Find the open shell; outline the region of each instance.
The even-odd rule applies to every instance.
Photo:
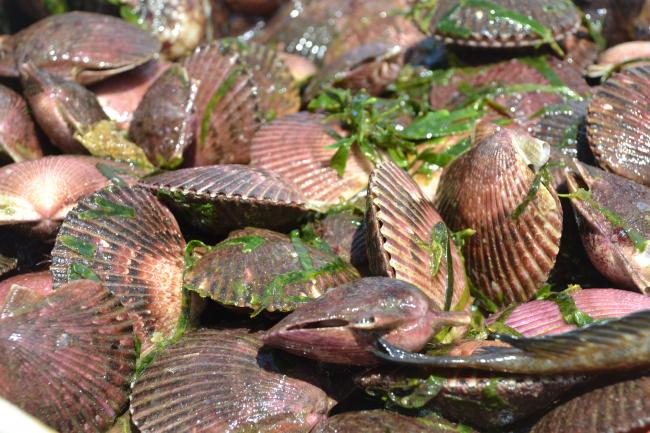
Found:
[[[558,41],[577,31],[581,21],[581,15],[579,9],[569,0],[493,0],[482,5],[480,1],[478,6],[466,5],[455,0],[443,0],[436,3],[435,14],[431,20],[432,32],[447,42],[462,46],[498,48],[531,47],[547,42],[529,26],[523,25],[516,21],[494,14],[492,4],[504,9],[536,21],[550,31],[550,37]],[[447,25],[443,27],[440,22],[444,20]]]
[[[13,57],[8,53],[3,61],[10,76],[18,76],[18,66],[29,61],[53,74],[62,78],[76,81],[81,84],[89,84],[110,76],[132,69],[150,60],[158,53],[160,46],[157,40],[145,31],[118,18],[100,14],[81,12],[72,12],[49,16],[31,25],[3,42],[3,47],[8,46],[13,48]]]
[[[62,286],[47,297],[36,298],[14,294],[9,305],[5,304],[0,321],[0,388],[4,397],[57,430],[68,432],[103,432],[111,425],[127,404],[130,381],[135,367],[135,341],[131,321],[118,299],[95,281],[81,280]],[[27,291],[15,285],[14,291]]]
[[[298,305],[319,297],[328,289],[346,283],[359,277],[355,269],[338,257],[305,244],[297,238],[262,229],[246,228],[231,233],[227,239],[214,247],[194,263],[186,272],[184,282],[186,288],[223,304],[249,308],[258,312],[264,309],[271,311],[291,311]]]
[[[20,95],[7,87],[0,85],[0,155],[4,154],[8,156],[11,161],[18,162],[37,159],[43,156],[36,134],[34,123],[29,115],[27,105]]]
[[[280,374],[272,353],[262,348],[261,336],[246,330],[213,330],[205,329],[187,334],[178,342],[168,347],[151,363],[134,383],[130,409],[134,423],[142,433],[191,433],[261,431],[268,433],[308,433],[314,425],[323,419],[331,406],[331,402],[322,390],[306,382]]]
[[[224,52],[218,44],[209,44],[198,48],[180,63],[186,68],[190,78],[198,83],[198,91],[195,104],[197,117],[195,135],[195,146],[188,160],[192,166],[206,165],[218,163],[246,163],[250,160],[249,149],[251,139],[259,127],[261,120],[258,115],[259,101],[252,77],[236,52]]]
[[[80,277],[91,278],[101,282],[122,301],[133,320],[136,334],[142,343],[142,352],[147,352],[156,341],[162,341],[172,336],[178,327],[183,325],[187,318],[182,286],[183,258],[185,243],[173,215],[152,194],[140,189],[112,186],[99,191],[83,200],[69,213],[60,230],[52,254],[52,264],[51,269],[56,287]]]
[[[370,177],[365,225],[367,232],[367,247],[370,269],[373,274],[387,276],[408,282],[418,287],[430,298],[435,308],[442,311],[447,303],[453,310],[464,310],[472,304],[461,256],[456,249],[453,240],[449,239],[449,243],[452,261],[448,264],[446,252],[446,242],[435,242],[434,234],[436,224],[442,224],[442,231],[447,231],[442,219],[431,203],[408,174],[390,160],[379,164]],[[450,270],[451,266],[452,288],[448,287]],[[438,253],[438,260],[434,259]]]
[[[587,121],[587,134],[590,147],[599,164],[607,170],[640,183],[650,186],[650,97],[650,66],[628,69],[615,75],[603,84],[589,106]]]
[[[336,204],[346,200],[366,187],[372,166],[356,149],[352,150],[342,177],[330,166],[330,161],[336,150],[325,148],[337,141],[327,131],[331,129],[344,136],[342,129],[334,124],[324,123],[325,115],[301,112],[278,119],[261,128],[254,138],[251,145],[251,165],[276,173],[289,181],[312,202],[321,202],[327,204]]]
[[[532,429],[530,433],[557,433],[570,431],[577,433],[587,433],[605,431],[625,433],[641,433],[650,429],[650,377],[645,376],[639,378],[623,381],[590,391],[576,397],[552,410],[539,420]]]
[[[478,288],[494,302],[501,305],[529,300],[548,277],[554,265],[558,253],[562,228],[562,211],[559,200],[555,192],[541,183],[537,192],[519,216],[515,217],[514,212],[524,201],[536,175],[527,165],[543,163],[548,156],[548,145],[532,138],[520,130],[491,127],[492,131],[444,170],[435,203],[445,221],[453,231],[471,228],[477,232],[465,242],[464,253],[469,275]]]
[[[162,198],[182,220],[199,229],[213,233],[226,233],[234,229],[246,226],[254,226],[282,230],[296,226],[304,216],[309,214],[304,196],[281,178],[265,170],[238,165],[218,165],[177,170],[141,180],[141,184]]]
[[[639,290],[646,294],[650,294],[650,188],[624,178],[584,164],[576,162],[575,167],[577,174],[567,173],[567,181],[570,192],[574,192],[579,188],[588,188],[593,203],[575,198],[572,199],[585,249],[593,265],[604,275],[620,287]],[[603,212],[611,212],[624,223],[624,227],[613,224]],[[632,231],[639,237],[638,241],[645,245],[635,245],[629,236]]]

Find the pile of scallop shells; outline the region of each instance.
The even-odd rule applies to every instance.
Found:
[[[650,1],[569,0],[0,0],[0,414],[1,432],[384,433],[501,432],[520,433],[650,433]]]

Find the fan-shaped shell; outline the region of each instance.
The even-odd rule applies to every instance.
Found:
[[[645,376],[636,379],[632,379],[620,382],[590,391],[576,397],[552,410],[539,420],[532,429],[530,433],[555,433],[571,431],[577,433],[587,433],[604,431],[626,433],[646,432],[650,427],[650,377]]]
[[[0,305],[7,301],[7,297],[11,292],[14,285],[19,286],[32,292],[39,297],[43,297],[49,295],[53,289],[53,281],[52,274],[48,271],[41,271],[39,272],[35,272],[16,275],[7,279],[0,281]]]
[[[104,432],[126,406],[130,382],[135,366],[135,343],[131,321],[117,298],[96,282],[83,280],[64,285],[48,296],[29,302],[17,295],[12,297],[13,303],[9,308],[6,304],[0,325],[0,393],[13,403],[61,432]]]
[[[304,196],[281,178],[265,170],[237,165],[218,165],[177,170],[144,179],[141,184],[161,197],[183,220],[197,228],[214,233],[221,233],[246,226],[254,226],[273,229],[286,229],[296,225],[310,211],[306,208]]]
[[[359,277],[355,269],[338,257],[305,244],[298,238],[262,229],[246,228],[231,233],[227,239],[213,247],[187,270],[184,280],[185,287],[200,294],[223,304],[249,308],[258,311],[265,309],[272,311],[291,311],[298,305],[319,297],[329,288],[346,283]]]
[[[603,84],[589,106],[587,120],[587,135],[590,147],[599,164],[604,168],[619,175],[650,186],[650,101],[650,66],[631,68],[615,75]]]
[[[431,300],[436,309],[443,310],[446,305],[455,310],[463,310],[472,305],[461,256],[457,251],[454,242],[450,239],[452,287],[449,293],[449,265],[446,254],[446,242],[435,242],[435,224],[442,224],[443,232],[447,229],[437,211],[409,175],[390,160],[379,164],[371,176],[368,191],[368,203],[366,215],[367,246],[370,269],[374,275],[383,275],[409,282],[422,290]]]
[[[515,210],[524,202],[536,176],[527,165],[532,162],[526,159],[520,149],[528,145],[544,153],[541,143],[519,130],[497,128],[493,133],[477,143],[445,169],[441,178],[435,203],[445,221],[453,231],[471,228],[477,232],[465,241],[464,254],[469,276],[479,289],[493,301],[501,305],[528,300],[548,277],[554,265],[558,251],[562,229],[562,210],[556,193],[541,183],[536,194],[519,215],[515,217]]]
[[[212,432],[233,433],[247,431],[258,431],[268,433],[307,433],[318,422],[324,418],[331,404],[324,392],[309,383],[286,376],[278,371],[273,354],[263,349],[259,335],[245,330],[213,330],[205,329],[187,334],[178,342],[166,348],[145,370],[134,384],[130,409],[133,421],[141,433],[190,432]]]
[[[170,337],[187,318],[182,287],[183,258],[185,243],[174,217],[152,194],[140,189],[125,187],[108,187],[82,200],[67,216],[58,234],[52,254],[51,270],[56,287],[80,277],[91,278],[101,282],[123,302],[134,322],[134,328],[145,352],[152,347],[153,340],[160,341]]]
[[[456,430],[451,427],[441,426],[435,426],[434,422],[398,414],[398,413],[385,410],[370,410],[372,411],[349,412],[339,414],[329,418],[314,429],[311,433],[382,433],[396,431],[414,433],[450,433]]]
[[[309,229],[313,230],[316,235],[330,246],[333,252],[356,267],[361,270],[367,268],[367,259],[366,236],[363,218],[363,215],[353,210],[344,210],[331,213],[310,225]]]
[[[321,114],[302,112],[278,119],[261,128],[253,139],[251,146],[251,165],[276,173],[289,181],[312,202],[322,202],[328,204],[336,204],[346,200],[366,187],[369,173],[372,168],[371,164],[353,147],[342,178],[330,165],[330,161],[336,150],[326,148],[337,141],[327,132],[331,129],[344,136],[344,132],[337,125],[324,123],[325,117]]]
[[[29,115],[27,105],[20,95],[7,87],[0,85],[0,154],[6,154],[13,162],[18,162],[37,159],[43,156],[36,134],[34,123]]]
[[[525,47],[536,46],[547,42],[532,26],[526,25],[495,12],[496,8],[501,8],[536,22],[550,32],[549,36],[554,40],[558,41],[577,31],[581,20],[580,12],[571,0],[501,0],[460,2],[456,0],[443,0],[437,2],[434,16],[431,21],[431,31],[447,42],[463,46],[501,48]]]
[[[488,321],[488,325],[498,321],[521,334],[527,337],[533,337],[567,332],[575,329],[576,325],[565,322],[558,303],[551,300],[536,300],[518,306],[510,311],[492,316]],[[586,289],[569,294],[578,310],[588,315],[595,320],[607,319],[621,317],[645,309],[650,309],[650,297],[636,293],[614,289]]]
[[[218,44],[210,44],[199,47],[181,63],[186,69],[190,77],[199,84],[196,102],[195,148],[188,159],[192,166],[220,163],[247,163],[250,158],[249,151],[251,139],[259,127],[261,121],[258,115],[259,101],[252,76],[241,62],[240,55],[234,52],[224,53]]]
[[[9,55],[4,62],[9,63],[12,59],[13,76],[17,76],[17,67],[29,61],[55,75],[67,79],[74,80],[82,84],[89,84],[112,75],[132,69],[152,59],[158,52],[160,48],[158,41],[145,31],[120,19],[106,15],[82,12],[71,12],[51,16],[36,22],[13,36],[6,43],[13,47],[13,60]]]
[[[109,184],[109,179],[97,168],[108,167],[120,168],[118,164],[91,157],[79,156],[50,156],[36,160],[11,164],[0,168],[0,225],[26,223],[36,225],[36,231],[53,232],[58,226],[58,221],[62,220],[78,200]]]

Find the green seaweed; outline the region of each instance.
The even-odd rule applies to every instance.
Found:
[[[559,308],[563,319],[565,323],[581,327],[589,325],[595,322],[595,319],[588,314],[580,310],[575,303],[575,301],[571,295],[577,291],[582,290],[578,285],[570,286],[562,292],[551,292],[551,286],[547,285],[538,290],[536,295],[536,299],[541,300],[547,300],[555,302]]]
[[[487,385],[482,391],[482,395],[485,401],[485,406],[489,408],[498,409],[510,408],[512,407],[501,395],[499,389],[499,378],[490,378]]]
[[[121,187],[127,186],[127,183],[118,175],[123,174],[127,174],[126,170],[115,167],[105,163],[97,163],[96,167],[99,172],[116,186]]]
[[[236,245],[241,246],[241,253],[247,254],[252,252],[264,244],[267,240],[263,237],[258,235],[246,235],[227,239],[214,246],[211,250],[219,249],[224,247]]]
[[[400,407],[408,409],[419,409],[425,406],[440,393],[443,387],[444,378],[432,375],[424,379],[417,378],[409,379],[391,384],[390,389],[386,391],[384,399]]]
[[[70,281],[82,279],[87,279],[99,282],[101,281],[91,268],[84,264],[79,262],[71,263],[68,273],[68,280]]]
[[[80,212],[78,215],[80,219],[85,220],[114,217],[129,218],[135,218],[136,214],[134,208],[110,201],[99,196],[95,196],[93,200],[94,203],[97,207],[96,208]]]
[[[96,246],[92,243],[75,237],[70,235],[60,235],[57,239],[60,243],[83,257],[88,259],[92,259],[96,251]]]
[[[220,101],[222,100],[235,84],[240,75],[244,72],[244,68],[240,66],[233,69],[211,97],[205,109],[201,122],[199,140],[200,146],[205,146],[205,141],[210,128],[210,121],[213,113]]]
[[[534,200],[538,193],[540,186],[544,185],[549,191],[553,190],[552,183],[552,177],[549,169],[552,167],[563,166],[563,163],[546,163],[538,170],[534,177],[530,187],[526,195],[523,200],[515,209],[511,214],[511,218],[515,219],[519,218],[530,204]]]

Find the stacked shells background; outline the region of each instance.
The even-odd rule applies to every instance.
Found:
[[[0,0],[0,412],[0,432],[182,432],[227,433],[650,432],[650,1],[579,0]]]

